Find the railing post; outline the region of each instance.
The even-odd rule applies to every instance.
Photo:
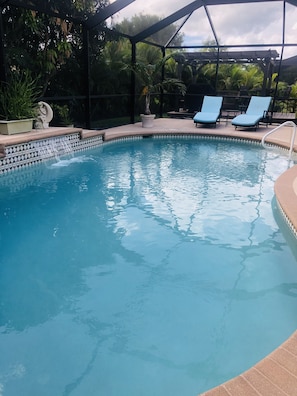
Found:
[[[272,130],[268,132],[262,137],[261,142],[262,147],[266,149],[269,148],[265,145],[265,141],[266,137],[275,132],[282,127],[288,125],[292,126],[293,128],[290,145],[289,154],[289,159],[291,159],[294,146],[295,139],[296,135],[296,124],[292,121],[286,121]]]

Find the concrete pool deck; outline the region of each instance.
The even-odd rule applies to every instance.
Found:
[[[223,121],[215,127],[196,127],[191,119],[171,119],[165,118],[156,120],[153,128],[143,129],[139,123],[97,131],[84,130],[80,128],[51,128],[44,130],[34,130],[26,134],[10,135],[0,135],[0,155],[5,156],[5,147],[46,138],[79,132],[82,140],[100,135],[107,142],[116,139],[134,136],[149,136],[155,134],[163,134],[167,136],[180,134],[185,135],[201,135],[237,139],[244,139],[260,141],[267,132],[273,129],[278,125],[261,126],[257,131],[235,130],[233,126]],[[245,372],[221,385],[202,394],[204,396],[292,396],[297,395],[297,329],[291,337],[270,354],[254,366]],[[297,230],[297,164],[279,177],[275,184],[275,193],[279,203],[292,229]],[[289,149],[292,127],[284,126],[267,139],[268,143],[277,145]],[[297,137],[294,143],[294,149],[297,153]]]

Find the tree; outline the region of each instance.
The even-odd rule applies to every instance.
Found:
[[[123,64],[130,64],[131,60],[131,45],[129,41],[125,39],[121,39],[117,41],[107,41],[101,53],[100,59],[94,65],[92,69],[92,77],[93,77],[91,89],[93,94],[111,94],[115,93],[120,94],[129,92],[129,84],[130,80],[127,77],[126,73],[123,72],[122,68]]]
[[[45,92],[49,83],[57,73],[61,71],[66,63],[71,63],[69,59],[76,59],[73,65],[80,63],[81,54],[83,46],[83,38],[82,25],[78,23],[74,23],[71,18],[62,18],[44,14],[40,12],[28,10],[11,6],[4,6],[2,13],[4,32],[5,62],[9,69],[27,69],[37,76],[40,76],[42,85]],[[83,20],[88,16],[92,15],[100,8],[107,4],[108,0],[76,0],[75,2],[71,0],[66,0],[62,2],[57,0],[53,6],[63,15],[70,15]],[[92,50],[96,53],[104,41],[105,37],[94,30],[91,35],[91,40]],[[66,81],[69,80],[69,69],[68,72],[68,77]]]
[[[131,45],[130,41],[123,37],[116,40],[106,42],[92,70],[92,78],[91,87],[92,93],[96,95],[101,94],[127,94],[126,101],[130,92],[130,81],[129,66],[131,62]],[[144,65],[155,65],[162,61],[163,56],[161,51],[158,47],[141,42],[136,44],[137,62]],[[142,22],[143,15],[133,17],[132,21],[124,20],[123,25],[119,24],[114,28],[128,34],[135,34],[138,24],[144,29]],[[176,63],[173,59],[169,59],[165,66],[166,72],[170,69],[170,75],[172,78],[176,77],[176,71],[174,74],[174,68],[176,68]],[[145,20],[146,26],[158,20],[158,17],[154,16]],[[128,66],[125,70],[122,65]],[[119,109],[123,109],[123,106],[119,106]],[[122,98],[122,101],[126,100]]]
[[[183,82],[177,79],[178,78],[168,77],[162,79],[162,70],[165,66],[167,61],[172,58],[172,54],[171,54],[164,58],[163,58],[155,63],[148,63],[138,62],[131,66],[125,64],[122,68],[131,70],[135,75],[140,85],[140,92],[141,96],[145,98],[145,104],[144,115],[150,115],[151,113],[150,107],[151,101],[151,95],[154,94],[159,93],[163,90],[166,92],[171,92],[176,90],[184,95],[186,91],[186,87]]]
[[[132,36],[139,33],[149,27],[162,20],[163,18],[157,15],[150,15],[138,14],[133,16],[129,19],[125,18],[121,23],[115,24],[114,28],[120,32]],[[155,33],[150,37],[145,39],[157,44],[165,45],[170,38],[174,35],[177,30],[177,25],[172,24],[159,31]],[[178,33],[174,39],[171,44],[178,46],[181,46],[183,41],[183,34]]]

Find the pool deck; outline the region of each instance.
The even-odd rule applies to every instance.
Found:
[[[270,354],[251,368],[240,375],[202,394],[204,396],[292,396],[297,395],[297,329],[292,336]],[[51,128],[44,130],[34,130],[28,133],[9,136],[0,135],[0,155],[4,156],[6,146],[57,136],[79,132],[82,139],[88,138],[99,135],[103,136],[105,142],[115,139],[134,136],[149,136],[155,134],[174,135],[178,134],[185,135],[194,134],[247,139],[261,141],[263,135],[277,126],[277,124],[268,126],[262,125],[255,131],[234,129],[232,125],[223,121],[215,127],[196,127],[191,119],[177,119],[164,118],[155,120],[155,125],[151,128],[142,128],[140,123],[97,131],[83,130],[79,128]],[[293,229],[297,230],[297,164],[279,177],[275,184],[275,193],[281,208],[291,224]],[[293,127],[284,126],[267,139],[268,143],[275,144],[285,148],[289,148],[291,135]],[[297,153],[297,138],[295,138],[294,149]]]

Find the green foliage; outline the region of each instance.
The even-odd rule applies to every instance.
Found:
[[[186,87],[184,83],[178,79],[170,77],[162,79],[162,72],[163,68],[168,60],[175,55],[171,54],[166,57],[158,61],[154,64],[138,62],[131,66],[124,65],[124,69],[130,69],[135,75],[141,87],[140,91],[141,95],[145,98],[145,107],[144,114],[151,114],[150,105],[151,95],[162,91],[167,92],[173,92],[177,91],[183,95],[185,95],[186,91]]]
[[[37,111],[37,106],[36,102],[40,92],[37,85],[37,81],[33,79],[27,70],[22,73],[15,71],[10,73],[8,83],[2,83],[0,86],[0,118],[7,120],[16,120],[30,118],[35,118]]]
[[[137,58],[138,62],[149,64],[156,64],[162,60],[162,54],[159,48],[145,43],[138,43],[137,46]]]
[[[63,105],[53,104],[52,106],[54,117],[55,124],[58,126],[68,126],[73,124],[73,120],[71,119],[69,106],[65,104]]]
[[[152,15],[138,14],[133,16],[129,19],[124,19],[122,22],[115,25],[115,29],[123,33],[133,36],[139,33],[149,27],[155,24],[163,19],[163,17],[156,15]],[[170,38],[176,33],[177,27],[173,24],[172,24],[154,34],[150,37],[145,39],[154,43],[165,45]],[[170,44],[179,46],[182,44],[183,38],[183,34],[178,33],[174,39]]]
[[[42,79],[43,92],[43,96],[49,86],[51,90],[56,90],[51,83],[57,74],[63,73],[62,81],[66,85],[73,87],[72,80],[72,76],[76,73],[81,73],[83,66],[83,58],[82,54],[83,44],[83,36],[81,24],[75,23],[68,19],[63,19],[51,16],[58,10],[63,15],[71,15],[82,20],[92,16],[98,9],[108,4],[108,0],[57,0],[51,2],[50,7],[52,7],[52,15],[47,15],[39,12],[8,6],[3,7],[2,17],[3,21],[5,56],[5,63],[9,69],[28,69],[35,75],[40,75]],[[94,60],[102,48],[102,44],[105,39],[105,34],[99,33],[95,29],[90,32],[90,46]],[[66,65],[68,68],[64,75],[64,66],[66,71]],[[69,69],[73,67],[73,71]]]
[[[109,0],[51,0],[49,6],[52,12],[50,16],[42,13],[8,5],[2,5],[2,11],[5,57],[4,62],[8,70],[31,70],[32,76],[41,76],[40,84],[42,88],[41,96],[84,96],[86,92],[84,47],[82,24],[53,16],[56,10],[64,15],[70,15],[84,21],[109,4]],[[177,63],[171,54],[162,65],[162,52],[158,46],[138,42],[136,48],[137,64],[134,71],[137,76],[137,88],[148,104],[145,111],[149,111],[150,94],[158,94],[162,91],[184,93],[185,86],[182,81],[187,85],[202,83],[206,83],[220,91],[239,92],[241,86],[246,86],[249,92],[262,89],[263,73],[258,65],[245,64],[220,64],[217,72],[215,64],[195,65],[181,62]],[[91,73],[89,81],[92,95],[98,96],[92,103],[94,114],[110,114],[125,115],[129,106],[130,84],[130,66],[123,68],[123,64],[130,65],[131,59],[131,42],[125,38],[109,41],[103,22],[100,28],[89,31],[90,67]],[[114,26],[115,29],[132,36],[159,22],[163,16],[138,14]],[[283,80],[278,83],[278,97],[286,95],[291,85],[290,98],[297,98],[294,69],[290,73],[289,80],[285,78],[284,73],[280,73]],[[174,35],[177,26],[171,25],[146,39],[151,42],[164,44]],[[71,104],[71,113],[83,121],[85,108],[81,99],[72,99]],[[205,51],[216,51],[214,40],[207,40]],[[171,44],[182,46],[183,35],[179,33]],[[163,66],[165,71],[165,81],[161,82]],[[156,103],[159,96],[151,96]],[[6,117],[2,109],[0,117]],[[273,81],[271,88],[275,88]],[[104,98],[100,95],[109,95]],[[182,56],[182,50],[178,53]]]
[[[263,73],[259,66],[255,65],[237,64],[219,64],[217,89],[220,91],[239,91],[241,86],[245,86],[248,90],[252,90],[261,89],[262,84],[263,80]],[[201,72],[206,79],[215,85],[216,67],[215,63],[213,64],[204,66]]]
[[[92,94],[96,95],[103,94],[127,94],[129,91],[130,80],[125,72],[123,72],[123,64],[129,64],[131,61],[131,45],[129,41],[125,39],[119,39],[121,40],[107,42],[98,61],[92,65],[91,74],[92,77],[90,82]]]
[[[295,83],[291,85],[291,97],[293,98],[297,98],[297,82],[295,82]]]

